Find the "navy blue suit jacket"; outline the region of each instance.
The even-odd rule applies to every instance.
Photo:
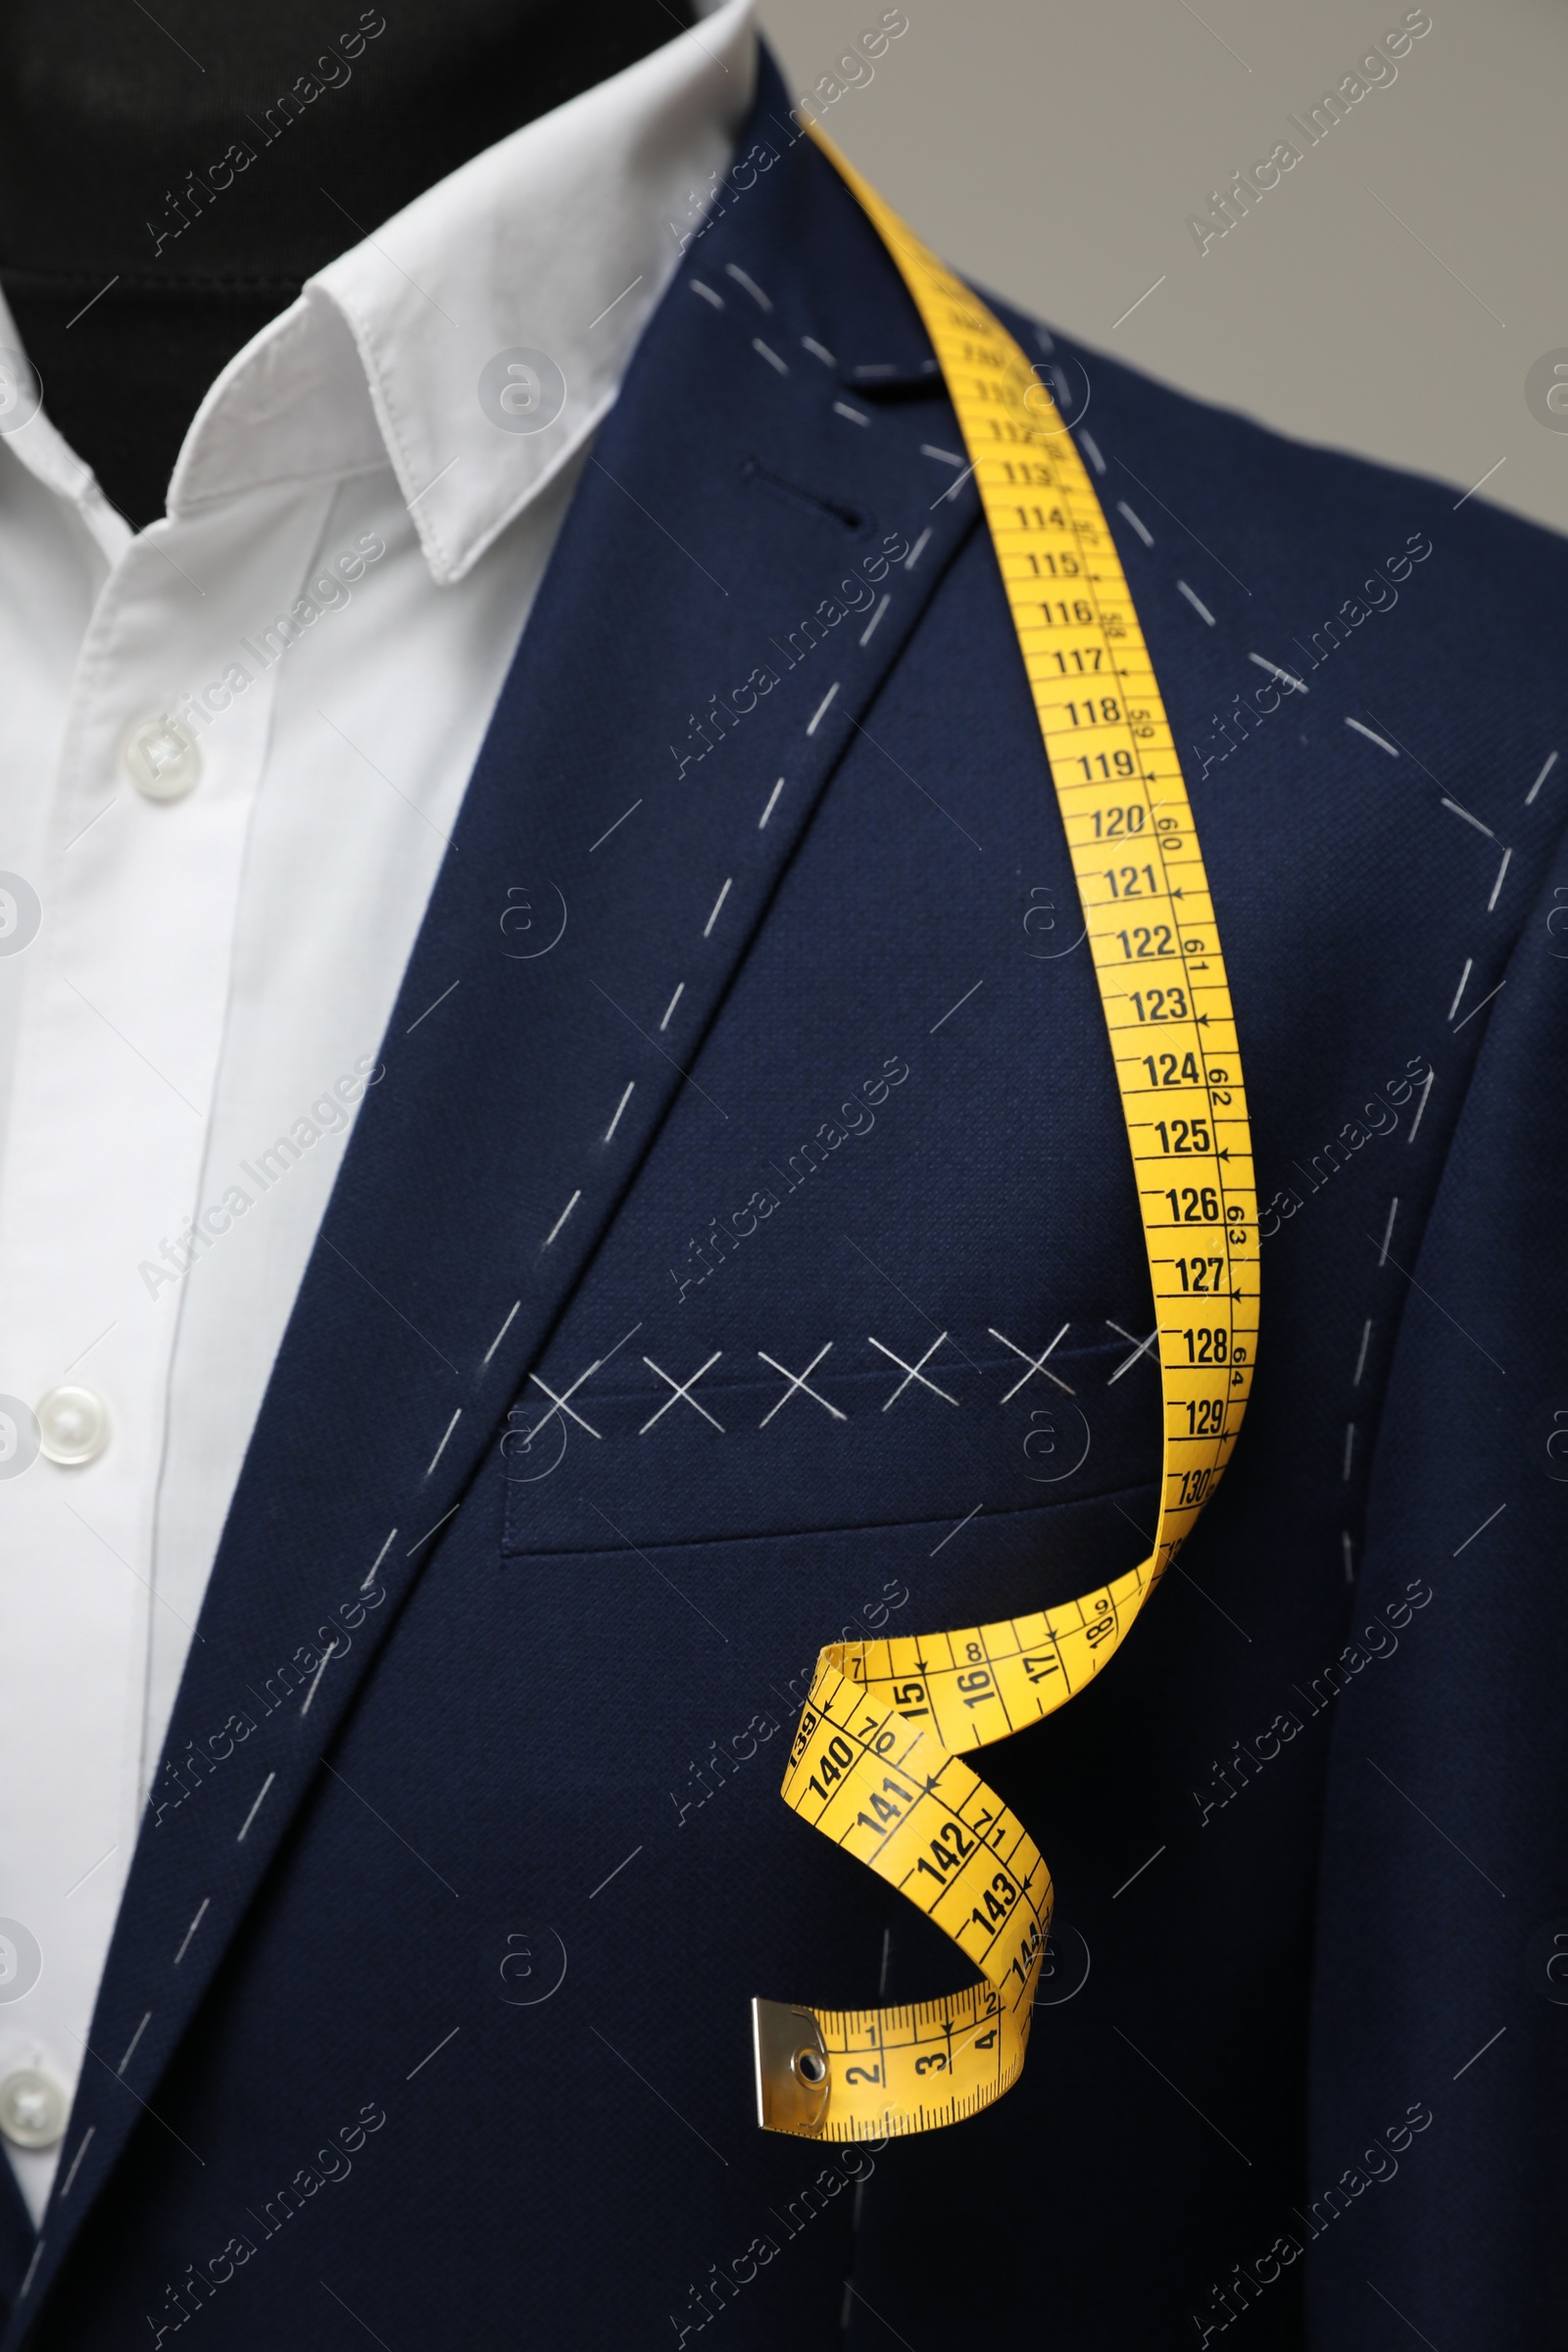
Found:
[[[756,2129],[749,1996],[848,2005],[928,1996],[964,1981],[953,1947],[780,1803],[782,1759],[816,1647],[852,1629],[918,1632],[1040,1607],[1110,1578],[1146,1552],[1160,1460],[1149,1283],[1104,1029],[1029,694],[952,412],[899,275],[766,73],[742,149],[767,142],[682,264],[599,439],[475,770],[244,1467],[137,1851],[40,2249],[13,2214],[6,2349],[279,2345],[813,2348],[1003,2342],[1385,2346],[1396,2310],[1436,2342],[1545,2347],[1561,2326],[1567,1919],[1561,1563],[1568,1422],[1560,1173],[1568,1148],[1568,765],[1560,541],[1440,486],[1283,441],[1010,319],[1057,378],[1127,569],[1189,774],[1245,1046],[1264,1218],[1262,1345],[1251,1410],[1220,1494],[1108,1674],[984,1767],[1038,1837],[1056,1877],[1059,1918],[1022,2082],[983,2117],[925,2139],[839,2151]]]

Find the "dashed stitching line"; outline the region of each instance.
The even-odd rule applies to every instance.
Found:
[[[520,1299],[514,1301],[490,1347],[482,1360],[481,1368],[489,1363],[495,1354],[517,1312],[521,1302]]]
[[[90,2125],[84,2133],[60,2193],[62,2201],[70,2195],[77,2172],[90,2142],[96,2132],[96,2125]]]
[[[462,1406],[455,1410],[424,1475],[426,1479],[433,1473],[462,1415]],[[314,1695],[314,1687],[313,1683],[312,1690]]]
[[[130,2061],[151,2018],[152,2012],[148,2011],[143,2015],[116,2071],[118,2077],[123,2077],[126,2068]]]
[[[1397,748],[1384,737],[1365,725],[1354,717],[1347,715],[1344,723],[1393,758],[1396,759],[1400,756]]]
[[[202,1902],[185,1933],[172,1964],[176,1967],[180,1964],[187,1948],[210,1905],[211,1897],[204,1897]]]
[[[546,1238],[543,1247],[547,1249],[552,1246],[568,1219],[581,1196],[581,1188],[577,1188],[572,1195]]]
[[[771,314],[774,308],[772,301],[755,280],[733,261],[725,265],[725,272],[751,296],[764,313]]]
[[[1473,958],[1467,956],[1446,1017],[1448,1024],[1452,1023],[1465,990],[1473,965]]]
[[[621,1096],[603,1140],[606,1145],[612,1141],[623,1111],[634,1090],[635,1080],[628,1082]]]
[[[1445,795],[1440,804],[1491,839],[1496,839],[1494,830],[1452,799]]]
[[[338,1651],[338,1643],[335,1637],[327,1644],[320,1657],[299,1712],[302,1718],[308,1713],[326,1666]]]
[[[366,1592],[374,1581],[381,1564],[398,1531],[395,1525],[385,1540],[369,1572],[362,1583],[361,1590]],[[499,1347],[500,1339],[513,1318],[510,1314],[503,1328],[503,1333],[499,1334],[495,1345]],[[516,1310],[515,1304],[513,1311],[514,1315]],[[488,1355],[485,1360],[489,1360]]]
[[[728,264],[725,271],[748,292],[764,312],[771,312],[774,307],[764,291],[736,265]],[[780,374],[790,374],[789,364],[760,336],[752,338],[753,348]],[[808,738],[814,735],[837,694],[842,681],[835,679],[805,729]],[[555,1242],[582,1197],[581,1187],[576,1188],[543,1245],[547,1249]],[[703,931],[704,939],[710,935],[734,881],[732,875],[723,882]],[[892,601],[890,595],[883,594],[858,641],[862,647],[866,646]],[[602,1141],[612,1141],[636,1083],[630,1080],[623,1091]],[[788,779],[781,775],[773,786],[759,820],[759,830],[765,829]],[[694,291],[715,309],[725,309],[725,299],[704,281],[692,276],[688,281]],[[912,570],[933,535],[930,526],[925,527],[905,558],[905,569]],[[801,336],[801,344],[825,366],[836,367],[835,356],[812,336]],[[453,1415],[424,1475],[433,1475],[462,1412],[461,1406]],[[514,1301],[483,1361],[489,1364],[521,1305],[520,1300]],[[843,401],[834,401],[834,412],[858,424],[869,426],[871,417]],[[660,1025],[661,1032],[666,1030],[683,994],[686,983],[678,982]],[[238,1836],[243,1839],[275,1775],[269,1775]],[[923,453],[948,465],[963,466],[962,458],[926,444]],[[856,370],[858,377],[897,371],[890,363],[887,367],[862,367]],[[389,1535],[365,1585],[372,1583],[379,1565],[396,1534],[396,1529]],[[943,497],[947,498],[962,487],[973,469],[971,465]],[[596,850],[610,835],[606,832],[593,846]],[[638,801],[624,814],[629,816],[642,802]],[[1103,463],[1095,452],[1100,470],[1103,471]],[[626,819],[622,817],[609,830],[612,831]],[[308,1707],[315,1683],[305,1702]],[[814,1370],[815,1358],[807,1371]],[[798,1386],[806,1386],[804,1375]],[[794,1386],[786,1395],[796,1393]],[[793,1383],[796,1376],[786,1375]],[[827,1404],[829,1412],[837,1409]]]
[[[1435,1077],[1435,1072],[1430,1066],[1428,1072],[1416,1112],[1407,1135],[1407,1145],[1413,1142],[1422,1118]]]
[[[276,1773],[272,1770],[266,1778],[236,1837],[236,1842],[243,1842],[269,1790],[276,1777]]]
[[[840,681],[835,681],[830,687],[807,727],[806,732],[808,737],[813,736],[821,720],[839,691]]]
[[[1306,695],[1310,690],[1303,680],[1256,652],[1250,652],[1247,659],[1297,692]]]
[[[1529,806],[1533,804],[1543,784],[1558,762],[1559,753],[1554,749],[1547,757],[1526,797],[1525,806]]]

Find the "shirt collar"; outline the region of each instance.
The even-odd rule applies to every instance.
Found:
[[[314,277],[294,304],[239,353],[211,387],[188,432],[170,489],[174,515],[270,483],[392,466],[436,582],[460,580],[503,529],[584,446],[612,405],[638,338],[675,270],[684,234],[696,224],[713,174],[724,169],[756,87],[755,0],[723,0],[699,24],[635,64],[475,157]]]

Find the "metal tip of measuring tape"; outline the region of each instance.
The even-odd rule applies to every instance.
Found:
[[[758,1998],[752,2003],[759,2126],[765,2130],[816,2137],[825,2124],[831,2093],[830,2060],[815,2014],[808,2009]]]

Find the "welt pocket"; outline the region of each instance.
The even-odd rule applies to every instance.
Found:
[[[717,1530],[651,1533],[646,1519],[626,1512],[630,1525],[623,1528],[597,1510],[587,1494],[577,1498],[588,1516],[576,1520],[583,1542],[564,1543],[562,1519],[553,1519],[549,1542],[503,1542],[504,1556],[591,1563],[631,1549],[685,1553],[698,1563],[731,1554],[737,1545],[748,1546],[756,1560],[766,1563],[769,1545],[779,1549],[773,1564],[787,1569],[790,1549],[822,1542],[897,1542],[902,1544],[930,1539],[934,1551],[984,1514],[989,1528],[1029,1539],[1047,1523],[1088,1509],[1117,1511],[1142,1543],[1141,1557],[1151,1546],[1159,1482],[1153,1472],[1139,1482],[1084,1492],[1027,1504],[988,1509],[985,1503],[936,1516],[780,1524],[776,1521]]]
[[[548,1370],[516,1399],[500,1450],[505,1555],[594,1554],[631,1544],[645,1548],[904,1528],[940,1534],[972,1514],[1028,1519],[1156,1484],[1161,1460],[1157,1371],[1146,1363],[1117,1378],[1131,1351],[1121,1343],[1058,1358],[1067,1387],[1027,1375],[1029,1365],[973,1348],[925,1365],[925,1386],[906,1377],[906,1365],[846,1348],[808,1372],[809,1352],[781,1347],[777,1360],[716,1362],[699,1379],[706,1355],[694,1348],[680,1364],[617,1367],[618,1381],[577,1391]]]
[[[505,1564],[523,1576],[529,1653],[559,1642],[563,1658],[581,1641],[584,1605],[591,1597],[598,1664],[608,1676],[662,1656],[660,1674],[667,1679],[687,1650],[767,1658],[790,1683],[793,1704],[804,1699],[811,1660],[824,1642],[908,1635],[1012,1617],[1058,1604],[1128,1570],[1145,1556],[1157,1503],[1157,1479],[1122,1492],[949,1519],[812,1528],[650,1543],[620,1542],[601,1524],[602,1544],[513,1555]]]

